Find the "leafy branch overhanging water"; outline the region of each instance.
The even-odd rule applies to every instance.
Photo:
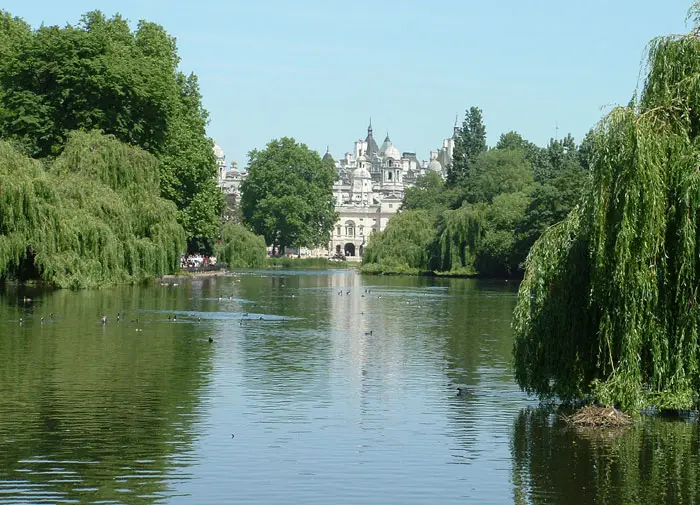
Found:
[[[78,288],[137,281],[177,271],[180,255],[185,249],[185,235],[181,225],[176,222],[176,205],[160,197],[158,168],[156,158],[142,150],[128,146],[110,137],[95,133],[73,132],[63,153],[49,166],[20,154],[9,143],[0,141],[0,279],[41,280],[62,287]]]
[[[556,396],[565,401],[585,398],[635,411],[644,405],[675,409],[696,408],[700,402],[700,364],[698,289],[700,263],[700,25],[686,35],[663,36],[650,42],[647,68],[648,72],[641,94],[627,106],[614,108],[596,127],[593,137],[592,179],[580,205],[565,220],[549,229],[534,245],[528,257],[525,277],[519,292],[514,323],[516,339],[514,347],[516,378],[523,389],[544,398]],[[695,3],[688,17],[697,23],[700,17],[700,4]]]

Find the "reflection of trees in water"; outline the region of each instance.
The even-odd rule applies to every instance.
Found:
[[[206,341],[210,332],[204,324],[194,329],[188,322],[168,323],[166,315],[139,311],[174,310],[187,307],[189,289],[157,288],[126,287],[97,291],[58,291],[36,296],[30,306],[20,308],[28,319],[22,328],[4,316],[15,314],[17,307],[0,306],[0,363],[0,481],[12,482],[19,488],[40,488],[40,495],[83,502],[101,500],[135,503],[150,503],[162,498],[167,489],[168,473],[177,465],[175,456],[190,449],[197,420],[196,411],[211,351]],[[105,327],[98,322],[101,311],[109,315],[109,322]],[[116,322],[116,312],[126,313],[126,321]],[[138,325],[129,321],[137,316],[141,320]],[[42,314],[47,318],[43,325],[39,319]]]
[[[514,462],[515,503],[558,503],[577,504],[610,503],[623,505],[644,504],[700,504],[700,468],[698,452],[700,440],[697,423],[673,421],[656,418],[645,418],[638,424],[626,430],[577,431],[566,427],[550,409],[522,409],[515,422],[512,447]]]

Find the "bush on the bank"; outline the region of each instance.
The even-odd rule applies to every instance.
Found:
[[[64,152],[49,168],[17,152],[9,143],[0,141],[0,279],[41,280],[60,287],[82,288],[118,283],[137,282],[147,278],[176,272],[180,256],[185,248],[185,234],[175,218],[176,207],[160,197],[157,160],[150,154],[98,133],[76,132],[70,135]]]
[[[231,268],[258,268],[263,266],[266,258],[266,246],[264,238],[253,233],[240,224],[228,223],[222,229],[222,236],[221,243],[216,246],[215,249],[217,260],[225,263]]]
[[[370,242],[364,250],[363,257],[363,271],[375,273],[381,272],[394,273],[416,273],[428,270],[429,249],[434,237],[434,223],[430,213],[426,211],[405,211],[394,216],[385,230],[371,235]]]

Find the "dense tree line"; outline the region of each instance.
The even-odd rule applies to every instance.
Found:
[[[0,10],[0,139],[11,143],[24,154],[49,163],[63,153],[72,132],[98,130],[124,143],[147,151],[156,157],[160,194],[175,204],[178,222],[185,228],[189,250],[209,249],[218,233],[223,200],[215,182],[216,168],[212,142],[205,134],[207,114],[202,105],[196,76],[181,74],[175,41],[160,25],[141,20],[133,32],[126,21],[118,15],[108,19],[99,10],[85,14],[77,25],[43,26],[35,30],[22,20]]]
[[[453,275],[477,275],[493,277],[509,277],[522,275],[523,264],[531,246],[545,229],[566,217],[578,201],[588,176],[587,163],[588,136],[579,147],[570,135],[562,139],[551,139],[546,148],[538,147],[513,131],[502,135],[494,148],[488,149],[481,110],[472,106],[467,110],[463,124],[456,135],[453,162],[444,181],[438,173],[430,172],[419,179],[414,187],[406,189],[401,214],[392,219],[384,232],[375,234],[365,251],[363,269],[370,272],[435,272]],[[406,254],[405,249],[410,250],[414,248],[424,250],[424,254]],[[426,227],[418,234],[414,227]]]

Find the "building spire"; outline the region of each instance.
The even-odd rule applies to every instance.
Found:
[[[370,136],[372,136],[372,130],[373,132],[372,125],[371,115],[369,119],[368,134]]]

